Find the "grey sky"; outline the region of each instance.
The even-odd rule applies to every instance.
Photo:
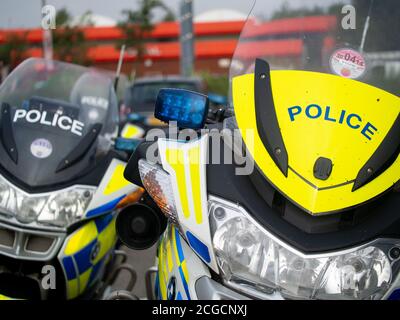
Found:
[[[0,28],[36,27],[40,25],[41,13],[41,0],[0,0]],[[51,0],[47,0],[47,4],[55,5],[56,10],[65,7],[75,16],[82,14],[89,10],[95,13],[119,20],[123,9],[135,8],[138,0]],[[247,13],[252,2],[251,0],[195,0],[194,5],[195,13],[200,13],[211,9],[222,8],[232,8]],[[177,12],[180,0],[164,0],[164,2]]]
[[[41,16],[41,0],[0,0],[0,28],[23,28],[36,27],[40,26]],[[135,8],[137,4],[138,0],[46,0],[48,4],[54,5],[56,9],[66,7],[73,16],[77,16],[82,14],[89,10],[95,13],[119,20],[123,9]],[[211,9],[228,8],[238,10],[247,14],[254,0],[194,0],[194,5],[195,15]],[[340,0],[258,0],[258,5],[261,3],[265,4],[271,9],[279,8],[285,1],[290,2],[291,6],[297,6],[302,5],[313,6],[318,4],[323,6]],[[178,6],[181,0],[164,0],[164,2],[172,8],[176,12],[178,12]],[[342,0],[343,3],[349,0]]]

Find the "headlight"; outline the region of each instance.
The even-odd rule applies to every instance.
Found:
[[[37,195],[27,194],[16,188],[0,176],[0,214],[9,218],[13,217],[22,223],[26,224],[36,222],[39,224],[59,227],[64,228],[79,220],[85,212],[91,200],[96,188],[90,187],[75,187],[42,195]]]
[[[81,187],[75,187],[69,191],[56,194],[48,199],[46,206],[39,216],[37,221],[40,223],[53,225],[62,227],[70,225],[82,218],[94,194],[95,190]]]
[[[213,244],[222,276],[227,285],[258,295],[262,293],[267,294],[278,292],[284,297],[297,299],[381,299],[389,289],[392,278],[392,268],[390,260],[385,254],[395,243],[379,242],[343,252],[320,255],[307,256],[291,248],[269,233],[250,217],[246,213],[243,208],[213,197],[209,202],[210,212],[210,220],[213,237]]]
[[[142,159],[139,162],[139,170],[141,179],[146,190],[153,199],[157,205],[169,219],[177,225],[177,211],[175,205],[174,196],[169,174],[163,170],[160,166],[152,164]]]
[[[29,223],[34,222],[37,218],[39,213],[42,212],[44,206],[45,206],[47,198],[45,197],[33,197],[25,196],[19,193],[18,196],[21,200],[17,202],[19,202],[18,208],[16,212],[16,217],[20,222],[25,223]]]

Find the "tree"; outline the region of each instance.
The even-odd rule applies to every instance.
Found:
[[[160,0],[140,0],[139,5],[137,10],[123,10],[121,14],[125,17],[118,25],[123,34],[123,40],[119,45],[125,44],[129,50],[129,48],[133,48],[136,53],[136,59],[139,64],[142,61],[145,54],[145,47],[146,37],[154,28],[154,19],[156,10],[162,10],[165,14],[163,20],[166,21],[175,21],[175,16],[171,10]]]
[[[27,33],[19,34],[11,33],[7,35],[6,40],[4,44],[0,46],[0,60],[3,67],[7,67],[11,70],[13,69],[21,62],[26,58],[26,52],[28,48],[27,39]]]
[[[271,20],[287,18],[303,17],[310,16],[317,16],[329,14],[335,14],[341,11],[339,10],[345,5],[341,3],[334,4],[329,6],[325,8],[317,5],[311,8],[307,7],[295,8],[291,8],[288,2],[284,2],[279,9],[272,14]]]
[[[71,25],[72,18],[68,11],[64,8],[57,12],[56,20],[57,28],[53,33],[53,45],[56,59],[63,61],[84,65],[88,65],[91,63],[90,59],[87,55],[88,48],[84,34],[79,25],[75,26]],[[83,20],[90,13],[86,13],[81,20]]]

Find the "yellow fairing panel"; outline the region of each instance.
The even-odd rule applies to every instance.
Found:
[[[400,111],[400,98],[382,90],[357,81],[326,74],[301,71],[271,71],[271,82],[276,112],[283,139],[289,156],[289,172],[287,178],[278,168],[265,148],[257,131],[254,92],[254,74],[240,76],[233,79],[233,95],[236,119],[245,144],[258,167],[272,184],[296,204],[312,214],[318,214],[335,212],[361,204],[381,194],[395,184],[400,178],[400,157],[384,172],[375,179],[352,193],[353,183],[360,170],[372,156],[392,127]],[[325,181],[315,178],[313,169],[316,162],[321,157],[327,158],[333,161],[332,175]]]
[[[104,190],[104,195],[109,195],[126,187],[130,185],[131,183],[124,178],[124,174],[125,166],[124,164],[117,164],[111,178]]]

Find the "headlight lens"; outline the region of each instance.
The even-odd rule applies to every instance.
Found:
[[[0,180],[0,204],[2,207],[6,206],[10,195],[10,191],[11,191],[9,187],[5,182]]]
[[[78,220],[82,218],[94,194],[94,190],[80,187],[78,188],[74,188],[67,192],[59,193],[49,199],[45,208],[38,217],[38,223],[50,224],[56,226],[62,227],[70,225]]]
[[[213,236],[213,242],[219,266],[223,277],[227,284],[245,290],[258,294],[262,292],[268,294],[279,291],[284,297],[298,299],[381,299],[389,288],[392,278],[392,267],[389,259],[378,244],[371,245],[344,252],[318,256],[306,256],[287,246],[260,226],[238,206],[213,198],[209,201],[210,209],[210,220]]]
[[[16,218],[22,223],[29,223],[34,222],[37,218],[39,213],[42,211],[47,199],[46,197],[28,197],[18,193],[18,197],[22,200],[18,201],[18,209],[16,212]]]
[[[177,216],[177,212],[175,204],[173,191],[171,183],[169,174],[163,170],[159,165],[152,164],[142,159],[139,162],[139,170],[142,182],[146,190],[153,199],[157,205],[169,219],[176,224],[178,223]]]
[[[79,220],[84,214],[94,194],[95,188],[91,187],[74,187],[70,189],[54,192],[44,195],[37,196],[25,193],[16,188],[0,176],[0,215],[16,218],[20,222],[26,224],[36,222],[43,225],[47,225],[64,228]]]

